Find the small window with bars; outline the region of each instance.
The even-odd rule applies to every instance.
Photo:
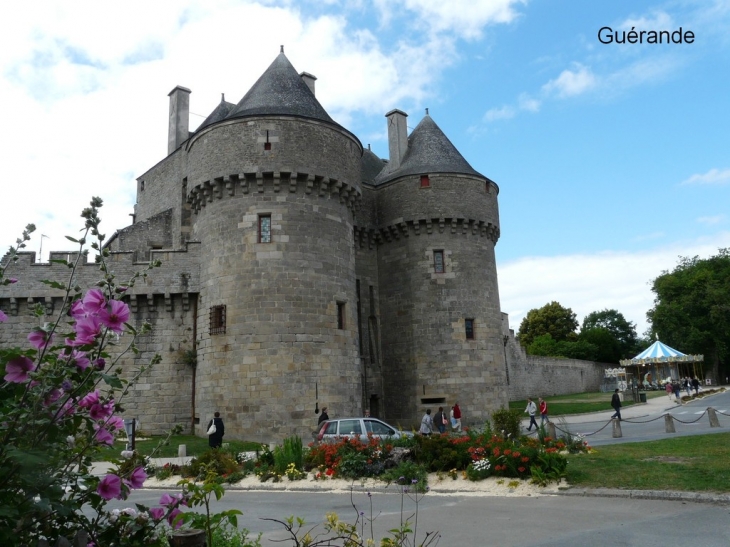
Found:
[[[434,266],[434,273],[445,273],[444,260],[444,250],[433,250]]]
[[[259,215],[258,220],[258,243],[271,243],[271,214],[265,214],[263,215]]]
[[[466,339],[469,340],[474,340],[475,338],[474,325],[474,319],[465,319],[465,331]]]
[[[210,322],[210,335],[221,334],[225,334],[226,330],[226,305],[218,305],[210,308],[209,316]]]

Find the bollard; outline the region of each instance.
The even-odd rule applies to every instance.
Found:
[[[170,543],[171,547],[205,547],[206,543],[206,535],[204,530],[188,529],[182,530],[173,533],[170,537]]]
[[[185,458],[186,456],[186,446],[185,444],[181,444],[178,448],[178,457],[181,458]]]
[[[711,407],[708,407],[707,410],[710,422],[710,426],[713,427],[721,427],[718,419],[717,416],[715,409]]]
[[[613,438],[620,438],[622,437],[622,433],[620,421],[618,418],[612,418],[613,432]]]
[[[553,422],[549,421],[548,422],[547,428],[548,430],[548,436],[552,438],[553,439],[557,439],[555,424]]]
[[[676,433],[675,429],[672,415],[668,413],[664,415],[665,421],[665,432],[668,433]]]

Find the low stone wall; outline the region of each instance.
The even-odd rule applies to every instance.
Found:
[[[617,365],[580,360],[527,355],[524,349],[516,340],[513,332],[509,328],[506,314],[503,315],[505,354],[508,377],[508,396],[510,401],[548,396],[595,391],[599,391],[606,368],[612,368]]]

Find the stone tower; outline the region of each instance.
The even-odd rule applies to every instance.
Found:
[[[328,406],[332,417],[359,415],[368,407],[373,415],[406,428],[417,426],[424,409],[461,403],[465,424],[482,424],[492,411],[507,404],[505,357],[494,250],[499,234],[496,184],[470,166],[427,113],[409,136],[406,113],[395,109],[386,115],[390,159],[381,159],[329,116],[315,96],[315,76],[297,73],[282,51],[238,104],[222,101],[193,133],[189,131],[190,90],[177,85],[170,93],[168,155],[138,178],[134,224],[116,232],[107,244],[116,273],[128,275],[153,258],[164,264],[126,294],[136,322],[151,321],[154,332],[139,341],[140,356],[125,356],[120,364],[125,367],[159,352],[163,361],[142,378],[124,407],[151,433],[160,433],[179,422],[201,436],[213,412],[220,411],[226,423],[226,437],[268,442],[296,434],[307,440],[316,423],[315,404]],[[0,345],[12,344],[14,337],[37,322],[23,303],[44,302],[50,315],[59,296],[41,283],[57,265],[37,265],[29,252],[20,262],[19,284],[0,289],[0,309],[11,309],[10,329],[0,330]],[[80,286],[94,284],[96,272],[90,267],[79,273]]]

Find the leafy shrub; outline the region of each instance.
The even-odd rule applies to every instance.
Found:
[[[467,467],[466,474],[468,479],[472,481],[479,481],[488,478],[491,474],[491,464],[487,458],[470,463]]]
[[[276,472],[281,475],[285,474],[291,463],[298,470],[303,469],[303,463],[304,463],[302,442],[301,438],[297,436],[285,438],[281,446],[276,446],[273,451],[274,467]]]
[[[396,467],[386,471],[380,477],[389,483],[394,483],[419,492],[425,492],[427,487],[427,471],[425,467],[414,462],[408,461],[403,461]]]
[[[513,410],[501,408],[492,413],[493,430],[497,433],[504,432],[504,436],[509,436],[513,439],[517,439],[520,435],[521,413],[519,410]]]
[[[203,479],[207,472],[214,471],[218,476],[229,475],[240,470],[235,460],[226,452],[214,449],[203,453],[200,457],[192,459],[186,467],[186,470],[190,476]]]
[[[469,437],[465,436],[455,438],[445,435],[434,435],[430,436],[419,436],[415,442],[416,446],[414,450],[417,462],[425,466],[429,471],[434,472],[445,471],[454,468],[464,469],[471,460],[467,450]]]

